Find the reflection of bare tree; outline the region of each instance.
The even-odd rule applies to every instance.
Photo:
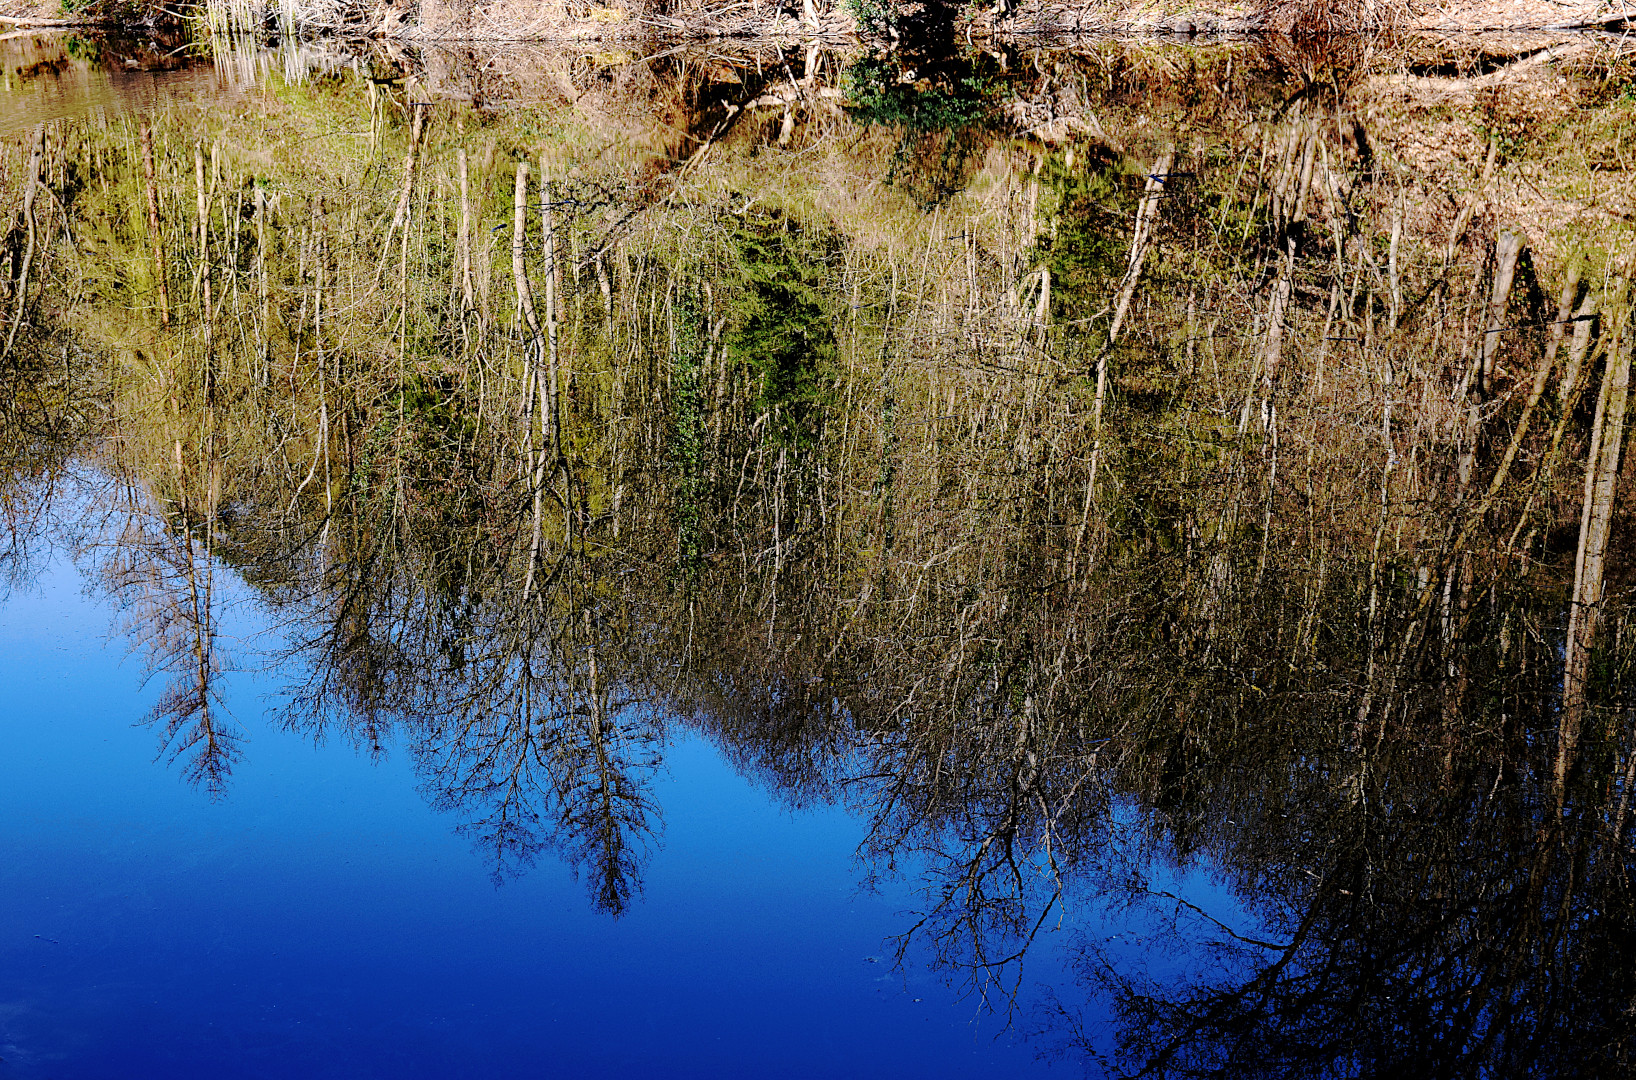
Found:
[[[1084,728],[1073,719],[1086,704],[1077,697],[1083,672],[1065,640],[1051,648],[1041,637],[1057,638],[1069,625],[1028,606],[988,602],[964,612],[964,636],[939,642],[949,652],[929,661],[943,679],[922,681],[915,703],[894,703],[902,719],[870,718],[879,733],[863,750],[857,772],[849,772],[848,799],[870,818],[871,830],[863,852],[881,866],[907,860],[926,865],[926,905],[899,941],[899,956],[906,956],[920,935],[940,961],[964,972],[978,992],[1010,1001],[1019,986],[1024,956],[1058,907],[1064,883],[1085,874],[1097,853],[1085,842],[1107,827],[1108,781],[1098,739],[1086,743]]]
[[[1116,1040],[1090,1026],[1092,1014],[1058,1002],[1056,1015],[1042,1018],[1064,1040],[1102,1060],[1112,1076],[1326,1076],[1415,1074],[1434,1077],[1615,1075],[1627,1068],[1632,1034],[1624,1011],[1636,979],[1628,959],[1636,918],[1626,891],[1631,853],[1601,847],[1598,815],[1567,818],[1559,828],[1534,829],[1545,775],[1511,777],[1475,761],[1462,762],[1453,788],[1444,787],[1434,752],[1430,761],[1382,763],[1368,808],[1286,801],[1261,822],[1271,835],[1243,842],[1253,861],[1233,863],[1234,872],[1266,883],[1245,893],[1266,920],[1265,941],[1227,933],[1203,919],[1151,921],[1160,936],[1149,947],[1165,958],[1168,974],[1146,978],[1127,957],[1087,942],[1078,962],[1083,986],[1114,1006]],[[1291,880],[1278,879],[1280,864],[1296,872]]]
[[[448,505],[439,491],[407,487],[401,497],[392,471],[366,478],[343,528],[331,532],[314,577],[289,594],[304,630],[293,654],[312,672],[292,701],[290,721],[317,735],[333,732],[378,753],[396,736],[409,748],[433,804],[452,812],[502,876],[520,871],[551,850],[588,879],[596,906],[617,915],[635,894],[658,814],[650,793],[660,731],[628,689],[636,669],[617,641],[623,604],[608,592],[601,537],[585,503],[584,487],[566,465],[542,473],[543,452],[532,449],[523,473],[524,517],[499,512],[519,497],[517,480],[489,463],[465,462],[471,480]],[[536,385],[529,373],[530,421],[548,409],[533,409]],[[400,458],[391,469],[418,469],[422,463]],[[536,392],[548,393],[543,374]]]
[[[499,874],[530,866],[541,851],[555,851],[587,879],[597,908],[618,915],[636,892],[660,811],[649,790],[659,763],[660,727],[621,688],[621,672],[591,608],[568,610],[559,622],[536,605],[487,612],[477,640],[484,642],[467,661],[458,678],[433,691],[425,701],[426,717],[412,737],[415,756],[437,803],[462,815],[464,831],[493,856]]]
[[[158,701],[148,719],[159,731],[161,754],[181,763],[184,778],[217,796],[223,795],[232,766],[239,756],[240,736],[225,713],[217,687],[221,664],[216,625],[215,568],[208,544],[208,525],[189,521],[184,506],[156,506],[133,486],[123,486],[122,522],[116,534],[106,539],[107,553],[101,567],[104,584],[125,614],[125,628],[151,675],[164,678]]]
[[[527,868],[544,852],[553,850],[590,879],[598,907],[618,914],[634,892],[657,810],[647,789],[657,764],[658,731],[620,689],[620,665],[594,630],[599,616],[564,587],[522,601],[518,590],[472,581],[465,597],[427,597],[388,568],[366,560],[367,572],[352,579],[352,587],[305,617],[319,631],[298,649],[313,675],[295,698],[291,719],[314,733],[336,732],[379,753],[395,732],[406,742],[433,803],[460,816],[461,826],[504,876]]]

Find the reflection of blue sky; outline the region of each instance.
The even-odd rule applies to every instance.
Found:
[[[630,914],[616,921],[591,911],[583,888],[551,860],[499,889],[448,818],[427,810],[403,754],[376,764],[335,742],[321,748],[262,723],[264,685],[245,674],[227,680],[227,702],[248,738],[225,801],[214,804],[154,758],[155,733],[133,725],[154,694],[120,641],[107,642],[109,613],[83,594],[72,570],[58,566],[0,610],[0,666],[7,691],[0,729],[0,1077],[263,1076],[1018,1076],[1040,1071],[1028,1049],[972,1032],[972,1010],[919,969],[893,976],[888,963],[873,964],[909,895],[858,896],[852,857],[861,827],[840,811],[782,812],[693,738],[671,748],[657,794],[666,814],[661,845]],[[229,656],[245,660],[254,650],[227,642]]]

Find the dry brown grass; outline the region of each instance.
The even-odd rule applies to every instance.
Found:
[[[1406,0],[1264,0],[1256,14],[1256,20],[1260,28],[1298,40],[1325,39],[1333,36],[1394,29],[1410,20],[1412,13]]]

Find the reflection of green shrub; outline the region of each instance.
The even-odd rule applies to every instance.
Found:
[[[475,439],[477,426],[473,410],[467,407],[453,379],[449,377],[414,374],[405,380],[400,389],[403,417],[421,452],[431,458],[456,453]]]
[[[1135,181],[1127,164],[1116,154],[1096,144],[1083,143],[1069,151],[1050,154],[1040,169],[1040,182],[1056,197],[1051,216],[1053,228],[1041,237],[1039,257],[1052,276],[1052,306],[1054,315],[1098,309],[1116,290],[1129,254],[1130,224],[1136,202]]]
[[[967,170],[982,132],[992,117],[1000,81],[995,77],[981,73],[971,64],[957,61],[943,69],[907,82],[900,75],[897,65],[869,55],[852,64],[844,79],[849,114],[858,124],[896,127],[901,133],[886,180],[890,184],[902,184],[919,204],[927,208],[940,205],[964,188]]]
[[[734,290],[734,328],[724,343],[730,360],[754,372],[757,378],[757,408],[768,415],[771,433],[778,442],[805,446],[817,440],[838,350],[824,296],[830,244],[781,215],[768,215],[742,223],[734,238],[738,290]]]
[[[992,113],[997,81],[970,70],[906,83],[900,76],[898,66],[879,57],[865,56],[849,66],[843,82],[849,115],[858,123],[900,126],[912,132],[950,131],[982,124]]]

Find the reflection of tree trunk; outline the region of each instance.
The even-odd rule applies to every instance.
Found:
[[[255,188],[255,212],[257,231],[257,265],[260,306],[260,318],[259,347],[257,361],[260,370],[253,373],[255,385],[265,388],[270,379],[269,366],[271,351],[271,296],[269,276],[266,227],[268,212],[268,205],[265,188],[259,182]]]
[[[1266,567],[1277,484],[1279,438],[1276,396],[1278,369],[1282,354],[1284,329],[1294,273],[1295,240],[1286,240],[1286,255],[1282,272],[1272,285],[1267,317],[1267,330],[1261,358],[1262,376],[1260,416],[1267,462],[1267,484],[1257,576],[1258,587]]]
[[[322,320],[324,293],[326,283],[327,241],[320,239],[315,242],[315,285],[313,299],[313,328],[315,364],[318,382],[319,410],[319,428],[313,451],[313,458],[309,472],[298,487],[290,503],[289,510],[293,510],[302,492],[312,482],[321,460],[325,468],[326,530],[329,512],[333,509],[333,486],[329,456],[330,435],[326,385],[326,362],[323,340]],[[316,234],[319,227],[319,209],[315,203],[313,214],[313,229]]]
[[[407,230],[412,195],[414,186],[419,147],[426,122],[426,106],[411,102],[411,124],[408,147],[403,168],[404,174],[395,210],[384,240],[380,264],[377,274],[383,269],[396,231],[401,228]]]
[[[1522,249],[1522,236],[1508,230],[1500,233],[1495,247],[1496,265],[1488,312],[1488,317],[1481,352],[1480,391],[1486,395],[1492,393],[1493,364],[1503,328],[1508,300],[1518,259]]]
[[[206,170],[202,141],[195,144],[194,158],[198,225],[197,235],[199,247],[199,271],[203,305],[203,339],[207,354],[211,347],[214,316],[212,270],[209,251],[209,196],[206,180]]]
[[[28,174],[24,195],[23,214],[27,235],[25,254],[16,289],[16,304],[12,322],[8,332],[4,352],[0,354],[0,358],[10,355],[25,311],[30,273],[37,246],[37,226],[33,210],[43,160],[44,128],[39,126],[35,131],[29,159]]]
[[[457,245],[461,277],[460,282],[463,312],[470,312],[474,306],[471,247],[472,243],[472,209],[470,196],[468,159],[465,147],[457,149],[458,180],[460,192],[460,212]]]
[[[532,406],[524,407],[529,443],[527,461],[532,493],[531,541],[523,593],[525,600],[532,594],[542,539],[544,486],[561,461],[560,402],[557,337],[554,222],[550,201],[549,180],[542,174],[541,184],[543,243],[548,259],[545,275],[546,326],[542,330],[526,269],[528,163],[519,161],[515,181],[512,255],[514,280],[522,315],[528,327],[530,342],[524,375],[527,400],[539,400],[541,434],[545,442],[536,453],[534,446],[534,424]]]
[[[182,764],[184,779],[205,786],[213,798],[220,796],[237,753],[238,737],[220,711],[214,685],[217,657],[214,644],[212,522],[196,525],[184,483],[178,485],[175,502],[154,511],[131,504],[127,523],[106,569],[118,599],[128,611],[133,635],[152,673],[165,672],[169,677],[147,719],[159,729],[161,753]]]
[[[514,192],[514,212],[512,246],[512,257],[514,284],[521,312],[529,329],[531,349],[537,350],[542,334],[526,269],[525,252],[527,221],[527,198],[528,164],[520,161],[517,165]]]
[[[1598,309],[1597,293],[1593,290],[1588,294],[1575,315],[1575,330],[1570,346],[1569,355],[1557,391],[1559,414],[1548,448],[1534,473],[1531,491],[1507,542],[1507,551],[1514,550],[1542,493],[1544,481],[1554,474],[1561,452],[1561,448],[1582,390],[1580,375],[1582,365],[1589,352],[1594,317]]]
[[[623,839],[619,825],[619,810],[617,804],[619,778],[610,754],[609,718],[606,711],[607,700],[597,656],[591,612],[587,607],[582,616],[587,635],[590,723],[588,732],[595,779],[594,800],[595,821],[593,827],[598,840],[593,851],[600,856],[598,902],[602,909],[616,915],[622,913],[629,891],[629,885],[624,874]]]
[[[532,512],[531,543],[523,593],[525,601],[531,595],[542,534],[542,478],[544,447],[537,454],[534,443],[533,392],[539,377],[538,373],[542,334],[526,269],[525,255],[527,218],[528,164],[519,161],[516,167],[513,211],[512,260],[514,283],[520,309],[529,331],[529,344],[525,359],[525,412],[523,417],[528,445],[526,461],[528,478],[532,489]],[[543,400],[540,411],[547,412]]]
[[[212,714],[214,657],[212,594],[212,570],[207,549],[203,570],[199,566],[194,542],[184,522],[184,532],[177,541],[183,548],[183,566],[188,592],[188,614],[184,621],[190,633],[191,668],[186,677],[180,679],[156,710],[155,717],[166,722],[166,742],[170,742],[187,720],[193,721],[194,727],[184,735],[183,746],[194,749],[194,761],[187,767],[195,782],[204,781],[214,796],[220,794],[232,750]]]
[[[544,269],[546,324],[545,338],[548,384],[541,402],[545,408],[549,444],[551,448],[553,468],[561,456],[560,413],[560,385],[558,337],[558,290],[560,270],[557,258],[551,183],[542,168],[540,187],[542,228],[543,234],[542,245],[546,263]]]
[[[1390,331],[1395,333],[1398,328],[1403,309],[1403,298],[1399,254],[1404,222],[1404,196],[1401,190],[1393,203],[1393,218],[1388,253],[1388,278],[1391,296],[1391,308],[1389,324]]]
[[[1460,505],[1467,505],[1476,468],[1478,448],[1483,434],[1482,400],[1491,390],[1492,364],[1514,276],[1515,266],[1522,249],[1522,237],[1508,231],[1500,234],[1496,246],[1498,263],[1492,283],[1480,346],[1465,369],[1457,394],[1466,400],[1465,430],[1457,466],[1458,498]],[[1474,527],[1486,511],[1489,494],[1451,523],[1449,531],[1452,562],[1443,593],[1444,647],[1452,650],[1452,603],[1455,578],[1459,580],[1459,610],[1464,612],[1469,602],[1468,591],[1474,574],[1467,542]],[[1489,490],[1490,495],[1501,481],[1496,477]],[[1521,423],[1526,423],[1530,409],[1525,408]],[[1422,603],[1430,599],[1429,593],[1422,592]],[[1474,393],[1470,387],[1474,377],[1478,385]],[[1474,285],[1473,303],[1480,285]],[[1509,461],[1502,468],[1509,469]]]
[[[607,328],[607,333],[610,350],[617,348],[614,336],[615,328],[611,285],[602,254],[598,254],[592,261],[602,299]]]
[[[1116,303],[1106,342],[1098,354],[1096,364],[1096,386],[1093,407],[1093,424],[1094,438],[1081,525],[1076,542],[1074,556],[1076,564],[1088,525],[1102,450],[1102,423],[1105,405],[1110,355],[1117,341],[1140,278],[1152,231],[1174,158],[1173,150],[1166,150],[1155,163],[1147,178],[1143,197],[1137,210],[1127,268]]]
[[[1613,817],[1611,829],[1611,845],[1616,851],[1622,836],[1630,802],[1631,785],[1636,784],[1636,747],[1626,751],[1626,765],[1619,789],[1620,793],[1616,811]]]
[[[1108,335],[1109,346],[1116,342],[1131,303],[1148,249],[1152,230],[1174,157],[1173,151],[1166,150],[1156,162],[1146,180],[1143,198],[1139,205],[1133,231],[1133,239],[1127,263],[1127,270],[1116,304]],[[1105,356],[1099,360],[1099,373],[1105,370]]]
[[[143,122],[140,133],[144,174],[148,224],[156,276],[162,326],[168,329],[170,322],[168,299],[167,270],[161,232],[151,127]],[[258,187],[257,192],[259,199],[262,190]]]
[[[1547,357],[1552,363],[1559,351],[1567,326],[1572,322],[1573,302],[1577,296],[1582,274],[1582,263],[1576,259],[1570,266],[1560,296],[1557,316],[1549,328],[1548,334]]]
[[[1575,315],[1574,332],[1570,347],[1569,359],[1559,384],[1558,398],[1561,404],[1566,406],[1570,398],[1578,389],[1578,378],[1581,366],[1588,353],[1597,305],[1596,291],[1590,290]]]
[[[1588,456],[1573,593],[1569,610],[1561,717],[1552,780],[1556,803],[1560,806],[1583,725],[1589,668],[1600,610],[1606,553],[1615,503],[1629,385],[1631,357],[1627,325],[1621,325],[1615,332],[1607,358],[1603,384],[1593,425],[1591,450]]]
[[[1041,348],[1045,346],[1050,311],[1051,293],[1051,279],[1049,267],[1042,267],[1040,271],[1040,285],[1033,320]]]
[[[1485,513],[1488,506],[1503,485],[1519,453],[1538,403],[1542,398],[1560,345],[1562,320],[1566,319],[1571,308],[1573,292],[1577,289],[1579,272],[1577,265],[1572,271],[1564,289],[1558,322],[1554,326],[1551,340],[1537,369],[1525,403],[1505,452],[1495,471],[1479,514]]]
[[[1457,552],[1463,552],[1471,533],[1486,517],[1491,506],[1502,488],[1519,453],[1540,400],[1543,396],[1560,344],[1562,323],[1571,307],[1573,295],[1578,287],[1579,271],[1577,265],[1569,275],[1560,304],[1561,316],[1535,374],[1530,390],[1505,451],[1480,502],[1463,518],[1460,530],[1452,547]],[[1468,444],[1462,454],[1462,461],[1468,461],[1474,454],[1475,433],[1468,430]],[[1575,351],[1569,370],[1576,373],[1583,351]],[[1496,307],[1503,314],[1504,298],[1497,292],[1490,312]],[[1488,334],[1485,338],[1485,355],[1496,335]],[[1560,424],[1552,446],[1553,452],[1563,430]],[[1517,256],[1511,255],[1513,267]],[[1576,350],[1581,348],[1576,337]],[[1564,413],[1563,425],[1569,418]]]

